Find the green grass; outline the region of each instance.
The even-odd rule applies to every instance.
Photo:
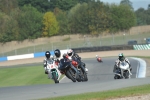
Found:
[[[0,56],[6,56],[22,54],[32,53],[39,52],[45,52],[47,50],[55,50],[57,48],[61,49],[74,48],[83,47],[100,46],[105,46],[118,45],[127,44],[128,40],[137,40],[139,44],[140,43],[145,43],[144,38],[149,37],[150,37],[150,33],[143,33],[141,34],[126,34],[125,36],[121,35],[114,35],[114,39],[113,40],[113,36],[102,37],[90,38],[88,37],[84,39],[84,38],[79,39],[72,41],[69,37],[64,39],[60,42],[50,43],[39,45],[38,45],[27,47],[22,48],[18,49],[8,52],[0,53]]]
[[[37,84],[54,84],[53,80],[47,78],[49,77],[44,73],[44,70],[42,66],[35,66],[29,67],[25,66],[27,67],[15,67],[9,68],[11,67],[7,68],[0,68],[0,87],[16,86],[34,85]]]
[[[77,95],[62,96],[60,97],[50,98],[38,99],[41,100],[102,100],[116,98],[131,96],[135,96],[143,94],[149,94],[150,92],[150,84],[145,85],[139,86],[125,88],[121,89],[113,90],[101,92],[94,92],[81,94]]]

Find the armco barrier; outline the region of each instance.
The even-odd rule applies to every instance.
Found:
[[[45,56],[45,52],[40,52],[38,53],[34,53],[28,54],[18,55],[5,57],[0,57],[0,62],[11,60],[25,59],[32,58],[44,57]],[[67,53],[67,50],[61,50],[61,52],[62,54]],[[51,55],[54,56],[54,51],[50,51]]]
[[[42,57],[45,56],[45,52],[37,52],[39,53],[34,53],[34,58]],[[50,51],[51,55],[54,55],[54,51]]]
[[[73,49],[76,53],[87,52],[102,51],[118,50],[129,50],[133,49],[133,46],[129,45],[116,45],[114,46],[108,46],[94,47],[89,47],[77,48],[73,48]],[[37,52],[39,53],[35,53],[20,55],[11,56],[5,57],[0,57],[0,62],[10,60],[24,59],[31,58],[44,57],[45,56],[45,52]],[[67,53],[67,50],[61,50],[61,52],[62,54]],[[52,56],[53,54],[54,56],[54,51],[50,51]]]
[[[34,58],[34,54],[26,54],[22,55],[10,56],[7,57],[7,60],[16,60],[21,59]]]
[[[94,47],[89,47],[77,48],[73,48],[73,50],[77,53],[88,52],[101,51],[105,51],[118,50],[133,50],[133,46],[131,45],[116,45],[114,46],[108,46]]]
[[[7,57],[0,57],[0,62],[5,61],[7,61]]]

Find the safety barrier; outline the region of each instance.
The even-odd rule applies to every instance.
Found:
[[[134,50],[146,50],[150,49],[150,44],[146,44],[142,45],[133,45]]]
[[[45,56],[45,52],[40,52],[38,53],[25,54],[21,55],[10,56],[4,57],[0,57],[0,62],[12,60],[24,59],[33,58],[44,57]],[[61,52],[62,54],[67,53],[67,50],[61,50]],[[51,55],[54,56],[54,51],[50,51]]]
[[[133,50],[133,46],[129,45],[115,45],[113,46],[107,46],[93,47],[88,47],[76,48],[72,48],[76,53],[87,52],[102,51],[118,50]],[[44,57],[45,56],[45,52],[40,52],[36,53],[26,54],[20,55],[10,56],[4,57],[0,57],[0,62],[4,61],[13,60],[24,59],[33,58]],[[67,53],[67,50],[61,50],[61,54]],[[54,51],[50,51],[52,55],[54,55]]]
[[[87,52],[102,51],[118,50],[133,50],[133,46],[131,45],[115,45],[113,46],[107,46],[93,47],[88,47],[76,48],[72,48],[76,53]],[[20,55],[10,56],[4,57],[0,57],[0,62],[4,61],[13,60],[24,59],[33,58],[44,57],[45,56],[45,52],[40,52],[36,53],[26,54]],[[67,50],[61,50],[61,54],[67,53]],[[52,55],[54,55],[54,51],[50,51]]]

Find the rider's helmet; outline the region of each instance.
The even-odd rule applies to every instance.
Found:
[[[98,55],[96,55],[96,58],[98,58]]]
[[[74,51],[71,49],[67,50],[68,57],[69,56],[73,56],[74,55]]]
[[[52,54],[48,51],[45,52],[45,56],[48,60],[49,59],[51,55]]]
[[[63,58],[67,58],[67,54],[65,52],[63,55]]]
[[[61,53],[59,49],[56,49],[54,52],[55,55],[58,59],[61,55]]]
[[[125,59],[123,53],[121,53],[117,56],[119,56],[119,60],[121,61],[125,61],[123,60]]]

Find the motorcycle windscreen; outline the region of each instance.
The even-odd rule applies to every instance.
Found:
[[[120,68],[124,70],[128,70],[129,66],[126,62],[121,62],[120,64]]]

